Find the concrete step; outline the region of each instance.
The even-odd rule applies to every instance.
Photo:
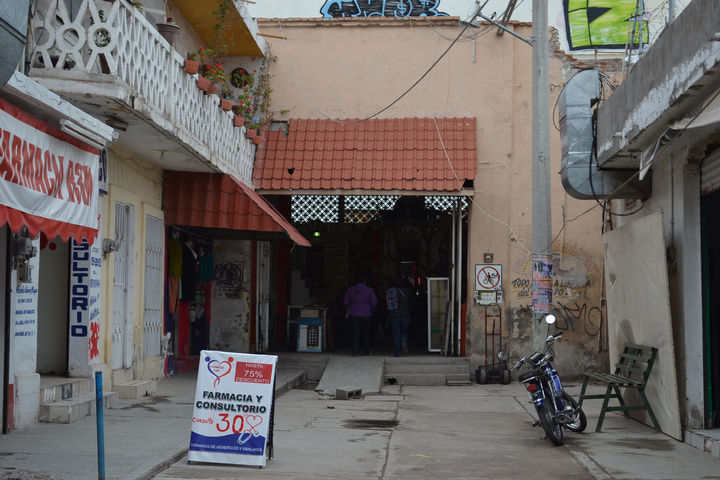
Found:
[[[685,443],[689,444],[700,450],[710,454],[717,459],[720,459],[720,429],[715,429],[711,430],[686,430],[684,437]]]
[[[66,400],[94,392],[94,379],[90,378],[73,378],[59,377],[41,376],[40,387],[40,398],[41,404],[49,404],[57,401]]]
[[[425,355],[419,355],[417,356],[387,357],[386,360],[386,365],[399,364],[428,365],[468,365],[469,369],[469,357],[449,357]]]
[[[153,380],[134,380],[126,383],[113,385],[113,390],[118,393],[119,399],[131,399],[136,400],[149,395],[157,391],[157,381]]]
[[[386,363],[385,368],[385,374],[391,374],[424,373],[464,374],[469,375],[469,366],[466,364],[414,364]]]
[[[385,385],[402,385],[425,386],[432,386],[447,385],[447,375],[440,373],[428,373],[424,374],[420,373],[407,373],[403,374],[387,374],[383,375]]]
[[[64,400],[40,404],[39,421],[46,423],[72,423],[82,418],[95,414],[96,406],[95,393],[91,392]],[[103,392],[103,409],[113,408],[118,398],[117,392]]]
[[[466,385],[471,383],[471,377],[469,367],[469,359],[461,357],[433,357],[423,356],[421,357],[396,357],[386,359],[383,378],[385,384],[414,385]]]

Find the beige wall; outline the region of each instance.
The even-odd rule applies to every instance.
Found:
[[[103,260],[101,307],[102,316],[100,337],[102,345],[100,355],[103,360],[104,379],[108,381],[112,378],[113,383],[122,383],[135,379],[152,379],[162,376],[162,357],[143,358],[143,329],[145,216],[150,215],[160,219],[165,219],[162,210],[162,169],[142,160],[123,150],[119,145],[114,144],[108,152],[108,166],[109,194],[103,197],[102,230],[104,238],[113,238],[115,233],[115,203],[120,202],[134,206],[134,231],[132,289],[132,298],[134,318],[132,331],[133,355],[132,368],[111,374],[112,354],[112,345],[114,253],[108,254]]]
[[[474,265],[483,263],[483,252],[494,253],[494,263],[503,264],[504,303],[502,307],[504,344],[514,359],[531,352],[530,289],[521,287],[530,279],[531,217],[531,86],[531,47],[509,35],[497,36],[494,28],[473,39],[461,39],[416,88],[378,117],[477,117],[478,164],[470,222],[468,270],[468,299],[474,294]],[[261,32],[285,36],[287,40],[268,38],[275,61],[271,65],[274,110],[289,109],[289,113],[276,119],[299,118],[358,118],[369,116],[392,102],[425,72],[461,31],[456,18],[424,20],[324,20],[306,19],[295,21],[259,20]],[[558,326],[566,330],[566,337],[557,347],[558,365],[566,375],[603,362],[605,312],[600,303],[602,270],[601,208],[574,219],[595,204],[569,199],[560,183],[560,148],[558,131],[552,127],[552,229],[558,286],[554,302],[559,314]],[[484,362],[485,307],[468,304],[467,352],[473,363]],[[551,108],[562,87],[561,61],[551,59]],[[531,26],[515,24],[515,31],[526,38],[531,38]],[[471,27],[465,34],[482,32]]]

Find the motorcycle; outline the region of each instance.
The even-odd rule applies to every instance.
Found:
[[[535,422],[533,426],[542,425],[547,436],[555,446],[559,446],[564,443],[563,434],[563,428],[575,432],[583,432],[588,424],[585,414],[574,399],[563,390],[561,382],[557,372],[552,366],[551,362],[555,356],[553,347],[556,340],[561,339],[563,332],[556,335],[548,335],[542,352],[535,352],[527,358],[521,358],[512,370],[517,370],[526,363],[530,364],[531,370],[520,375],[518,380],[527,390],[531,400],[535,406],[539,420]],[[555,323],[555,317],[548,314],[545,318],[549,331],[549,326]]]

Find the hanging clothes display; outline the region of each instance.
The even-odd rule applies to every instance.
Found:
[[[183,244],[182,259],[182,272],[181,295],[181,300],[194,301],[196,287],[198,280],[198,269],[197,254],[191,242],[187,241]]]
[[[173,232],[168,243],[168,307],[169,313],[174,314],[177,310],[180,291],[180,278],[182,275],[182,258],[183,248],[178,238],[177,232]]]

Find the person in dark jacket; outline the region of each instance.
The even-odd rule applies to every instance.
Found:
[[[346,290],[344,297],[344,303],[347,309],[347,315],[351,324],[352,332],[352,352],[353,356],[358,356],[362,348],[363,354],[370,355],[370,340],[369,336],[373,313],[378,303],[376,294],[373,289],[367,286],[365,278],[360,277],[357,282]]]
[[[409,326],[413,301],[413,294],[409,287],[408,282],[402,277],[396,277],[393,282],[393,286],[387,291],[386,298],[386,304],[390,318],[390,324],[393,338],[394,356],[399,357],[403,353],[408,353],[407,342]]]

